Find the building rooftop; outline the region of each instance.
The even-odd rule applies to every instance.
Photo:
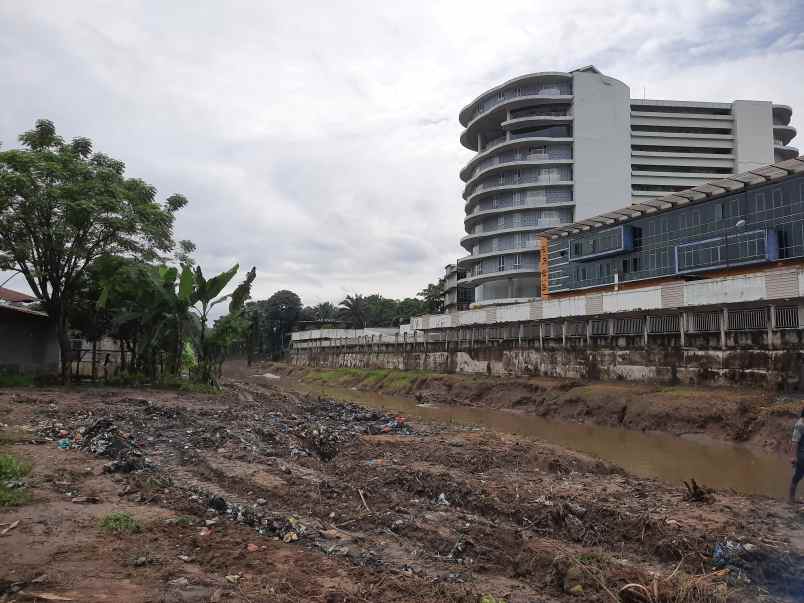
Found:
[[[744,189],[749,189],[770,182],[782,179],[790,175],[804,172],[804,155],[797,158],[790,159],[721,179],[711,181],[704,184],[681,191],[632,204],[617,210],[542,232],[539,236],[554,239],[619,224],[644,215],[664,212],[671,209]]]
[[[36,301],[38,299],[28,294],[1,287],[0,288],[0,301],[16,303],[28,303]]]

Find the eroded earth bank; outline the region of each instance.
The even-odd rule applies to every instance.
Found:
[[[729,601],[797,601],[804,596],[804,516],[799,509],[769,498],[740,496],[729,492],[688,491],[684,486],[637,478],[607,463],[546,444],[467,427],[402,420],[367,409],[292,391],[293,387],[245,372],[229,379],[220,395],[139,389],[10,389],[0,392],[1,454],[31,464],[30,473],[6,486],[29,493],[26,504],[0,508],[0,600],[121,601],[637,601],[656,602]]]

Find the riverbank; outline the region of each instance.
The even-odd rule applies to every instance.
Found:
[[[746,387],[671,386],[634,383],[588,382],[540,377],[522,378],[452,374],[417,371],[354,369],[310,369],[278,363],[267,363],[256,366],[254,372],[267,371],[304,383],[312,383],[413,398],[421,403],[469,406],[499,409],[551,419],[617,427],[633,430],[662,432],[678,436],[711,438],[728,442],[739,442],[771,452],[785,453],[792,427],[804,406],[804,398],[797,396],[783,397],[763,389]]]
[[[37,594],[77,601],[487,601],[682,601],[795,601],[804,590],[804,517],[797,509],[769,498],[740,496],[730,492],[687,491],[683,486],[635,477],[606,462],[551,445],[475,428],[402,419],[314,395],[300,395],[271,379],[239,373],[216,395],[136,389],[19,389],[0,392],[1,452],[31,466],[20,487],[31,496],[23,506],[0,508],[0,545],[6,553],[0,572],[0,595],[11,601],[36,599]]]

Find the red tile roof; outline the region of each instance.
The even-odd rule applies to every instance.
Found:
[[[30,295],[5,288],[0,287],[0,300],[8,302],[21,303],[27,303],[36,301],[36,298]]]

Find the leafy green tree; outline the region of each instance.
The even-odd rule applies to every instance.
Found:
[[[397,309],[397,319],[396,323],[399,324],[408,322],[411,317],[422,315],[427,313],[425,302],[416,298],[406,298],[398,302]]]
[[[269,334],[270,348],[272,352],[280,352],[284,349],[288,335],[302,314],[302,305],[301,300],[297,294],[289,290],[279,290],[266,300],[264,307],[266,311],[269,324]]]
[[[173,248],[173,226],[175,212],[188,203],[182,195],[172,195],[163,205],[156,202],[156,190],[142,180],[125,177],[123,162],[93,151],[92,142],[86,138],[76,138],[67,144],[57,133],[53,122],[38,119],[34,128],[18,137],[23,148],[0,152],[0,269],[21,272],[56,327],[62,355],[62,378],[67,380],[71,355],[67,318],[76,299],[79,280],[93,261],[105,254],[153,259]]]
[[[366,297],[366,326],[371,327],[389,327],[393,325],[397,316],[398,301],[390,298],[386,298],[379,294],[373,294]]]
[[[425,313],[442,313],[444,307],[443,303],[444,287],[444,279],[442,278],[436,283],[428,284],[426,288],[419,292],[417,296],[424,300],[424,307]]]

